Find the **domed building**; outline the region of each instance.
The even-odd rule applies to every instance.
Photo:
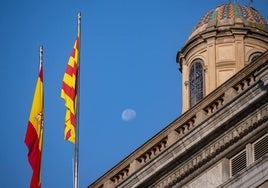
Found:
[[[232,76],[237,73],[256,58],[268,49],[268,26],[266,21],[259,12],[251,7],[244,6],[237,4],[224,4],[208,12],[200,21],[194,29],[189,38],[186,44],[177,56],[177,61],[180,62],[180,70],[182,71],[183,79],[183,113]],[[201,75],[202,79],[197,78]]]
[[[182,74],[183,114],[172,122],[106,173],[87,187],[92,188],[194,188],[199,187],[210,188],[237,187],[264,188],[268,187],[268,51],[268,26],[266,21],[258,11],[251,7],[232,3],[222,5],[208,12],[200,21],[194,29],[183,47],[177,54],[177,61]]]

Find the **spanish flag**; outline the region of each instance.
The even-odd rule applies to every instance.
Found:
[[[42,62],[40,61],[39,73],[33,100],[30,115],[28,122],[27,133],[26,131],[25,141],[24,141],[28,148],[28,159],[33,171],[30,187],[31,188],[41,188],[41,179],[40,175],[41,167],[42,145],[43,141],[43,111],[44,113],[43,107],[44,103],[43,96],[43,71]]]
[[[78,84],[78,76],[79,72],[78,70],[79,54],[80,32],[78,28],[78,33],[75,42],[71,55],[69,59],[67,67],[63,77],[63,80],[61,92],[61,96],[65,101],[66,110],[65,121],[64,139],[69,141],[73,143],[75,143],[75,139],[76,133],[75,135],[76,121],[77,96]]]

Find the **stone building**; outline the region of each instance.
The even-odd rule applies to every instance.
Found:
[[[102,176],[87,188],[151,188],[162,188],[166,187],[183,188],[247,187],[254,188],[263,188],[268,187],[268,63],[268,26],[266,21],[258,11],[251,7],[232,3],[219,6],[207,13],[196,26],[186,42],[185,46],[177,53],[177,60],[182,74],[183,112],[180,116]]]

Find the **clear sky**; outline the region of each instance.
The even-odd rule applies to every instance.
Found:
[[[2,148],[0,154],[0,185],[5,188],[29,187],[32,171],[28,162],[27,155],[28,150],[24,143],[24,139],[38,72],[39,46],[44,45],[43,59],[44,63],[45,127],[42,168],[42,182],[43,188],[71,188],[73,184],[72,160],[74,152],[74,145],[63,139],[65,107],[64,102],[60,97],[60,93],[63,75],[75,40],[77,28],[77,14],[80,10],[82,14],[81,47],[80,124],[80,188],[85,187],[98,178],[179,116],[181,112],[181,77],[176,60],[176,54],[182,47],[196,24],[208,11],[222,4],[230,2],[227,0],[115,0],[24,0],[3,0],[0,7],[0,52],[1,56],[0,81],[1,114],[0,139]],[[268,0],[255,0],[253,5],[267,20],[268,16]],[[241,4],[249,5],[249,0],[239,0]]]

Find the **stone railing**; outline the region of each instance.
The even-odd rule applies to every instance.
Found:
[[[166,137],[147,151],[144,154],[137,158],[137,160],[140,164],[141,165],[145,164],[147,162],[153,158],[157,155],[167,147],[167,137]]]
[[[180,168],[174,173],[170,174],[168,178],[166,178],[162,181],[158,182],[154,187],[158,188],[167,187],[171,187],[192,173],[193,171],[201,166],[206,163],[231,145],[232,145],[239,140],[244,137],[254,129],[263,124],[261,123],[268,120],[268,106],[266,106],[259,111],[254,114],[244,121],[241,121],[240,125],[234,129],[230,131],[220,138],[217,141],[205,148],[196,155],[189,160],[189,161],[184,164],[182,164]]]
[[[194,116],[192,117],[180,126],[174,130],[178,133],[178,137],[186,133],[191,129],[194,127],[196,116]]]
[[[128,166],[122,169],[121,171],[111,178],[111,181],[114,183],[112,184],[117,184],[127,177],[128,177],[129,173],[129,164]]]
[[[221,96],[215,100],[210,104],[204,108],[204,110],[206,113],[206,115],[209,115],[213,113],[221,107],[223,106],[224,102],[224,95]]]
[[[254,83],[256,79],[254,75],[253,74],[248,77],[244,79],[236,85],[233,87],[238,93],[242,92],[243,91]]]
[[[229,80],[224,83],[207,96],[196,105],[183,114],[177,119],[171,123],[160,132],[127,157],[116,166],[87,188],[97,188],[101,187],[106,188],[120,187],[123,181],[130,177],[133,173],[138,171],[147,165],[149,161],[153,160],[157,156],[167,149],[191,130],[192,130],[199,124],[204,121],[212,115],[218,112],[225,105],[230,101],[248,88],[249,88],[259,81],[258,75],[259,73],[256,67],[260,69],[265,66],[267,67],[268,53],[267,51],[263,56],[262,61],[256,61],[250,64],[244,69],[243,69]],[[203,159],[197,156],[197,158],[193,159],[192,164],[188,164],[181,169],[181,174],[173,174],[177,182],[178,177],[182,177],[187,171],[197,167]],[[217,143],[219,145],[211,146],[210,150],[203,151],[203,154],[213,155],[220,148],[227,144],[229,138],[227,137]],[[236,134],[240,135],[239,131],[244,132],[241,127]],[[235,138],[233,134],[230,138]],[[174,181],[174,178],[170,178]]]

